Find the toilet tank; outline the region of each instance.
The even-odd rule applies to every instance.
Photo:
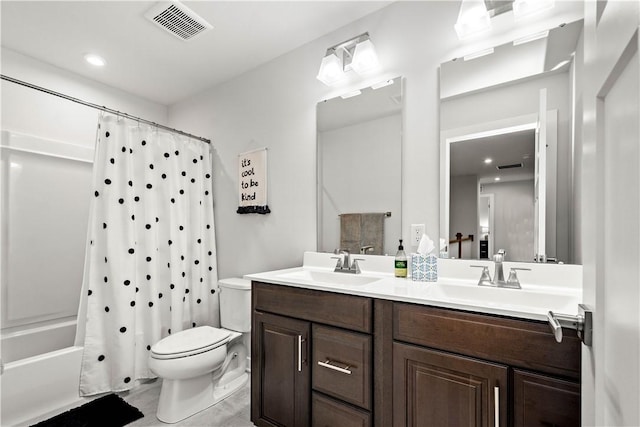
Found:
[[[240,278],[230,278],[228,279],[222,279],[218,281],[220,292],[219,296],[220,302],[220,311],[221,327],[238,332],[250,332],[251,328],[251,281]]]

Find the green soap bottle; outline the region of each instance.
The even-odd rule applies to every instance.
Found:
[[[407,258],[402,243],[403,239],[399,239],[400,244],[398,248],[398,252],[396,253],[395,260],[395,277],[403,278],[407,278]]]

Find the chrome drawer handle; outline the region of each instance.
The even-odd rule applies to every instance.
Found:
[[[351,366],[347,366],[344,368],[333,365],[329,359],[328,358],[325,362],[319,361],[318,360],[318,365],[327,368],[346,374],[350,375],[352,372],[349,368]]]

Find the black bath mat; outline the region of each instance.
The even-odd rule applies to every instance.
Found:
[[[34,425],[33,427],[101,427],[121,427],[138,419],[144,416],[138,409],[130,405],[117,395],[110,394],[94,400],[79,407],[70,410]]]

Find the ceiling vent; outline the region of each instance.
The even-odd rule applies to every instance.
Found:
[[[523,167],[523,163],[517,163],[515,164],[500,165],[495,167],[499,170],[512,169],[517,168],[521,168]]]
[[[175,0],[170,2],[161,2],[157,4],[145,13],[145,17],[160,27],[182,40],[191,40],[205,32],[213,28],[213,26],[186,6]]]

